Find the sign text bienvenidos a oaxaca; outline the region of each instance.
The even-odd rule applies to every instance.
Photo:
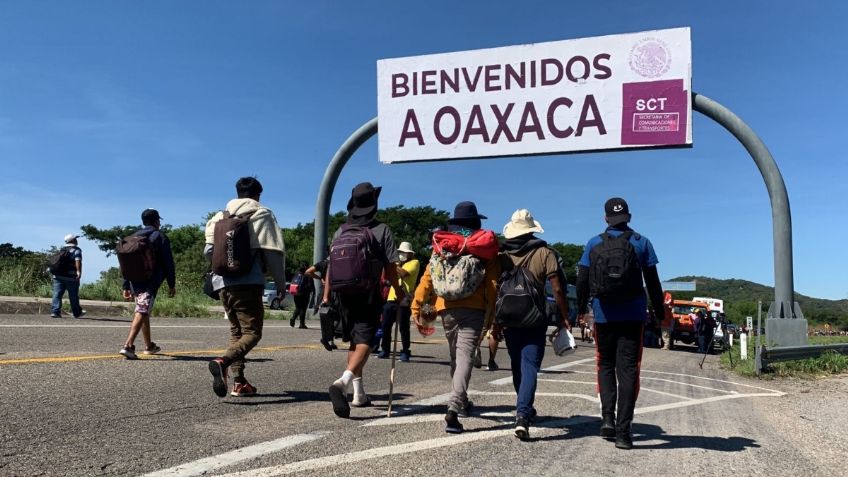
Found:
[[[380,160],[385,163],[432,160],[563,153],[649,147],[691,146],[691,44],[689,27],[644,32],[383,60],[378,61],[378,115]]]

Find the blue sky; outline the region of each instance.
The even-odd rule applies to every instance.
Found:
[[[154,206],[172,226],[197,223],[232,197],[235,178],[256,174],[266,187],[263,197],[284,227],[312,220],[318,186],[329,159],[351,132],[376,115],[376,63],[378,59],[688,26],[692,28],[693,90],[723,103],[751,125],[770,149],[783,173],[792,206],[796,292],[833,299],[848,298],[846,235],[844,181],[848,176],[843,144],[845,99],[845,2],[451,2],[359,2],[41,1],[3,3],[0,19],[0,198],[7,208],[0,216],[0,240],[40,251],[60,242],[62,236],[88,223],[102,227],[138,223],[141,209]],[[544,239],[582,244],[603,229],[603,202],[612,195],[627,198],[634,216],[632,225],[655,243],[662,279],[688,274],[743,279],[773,285],[772,219],[765,186],[751,158],[731,136],[707,118],[693,112],[693,149],[684,149],[388,165],[378,163],[375,139],[362,147],[341,176],[331,210],[343,210],[351,186],[366,179],[384,187],[380,205],[429,205],[450,211],[461,200],[474,200],[489,219],[484,225],[499,231],[516,208],[529,208],[546,229]],[[97,279],[96,272],[116,263],[83,240],[87,281]]]

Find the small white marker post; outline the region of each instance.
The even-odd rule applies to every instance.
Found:
[[[729,345],[729,347],[733,348],[733,337],[734,337],[733,333],[728,333]]]
[[[741,335],[740,333],[740,355],[742,360],[747,360],[747,335],[746,333],[742,333]]]

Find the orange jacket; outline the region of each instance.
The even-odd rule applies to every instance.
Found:
[[[458,300],[446,300],[433,294],[432,280],[429,266],[426,266],[421,280],[415,291],[414,298],[411,304],[411,312],[414,317],[420,316],[421,309],[424,303],[432,302],[435,297],[434,305],[437,313],[449,308],[467,308],[485,310],[487,317],[494,314],[494,309],[497,296],[497,284],[501,271],[500,262],[496,259],[483,261],[485,269],[485,277],[483,282],[473,294],[468,297]]]

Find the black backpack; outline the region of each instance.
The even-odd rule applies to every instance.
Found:
[[[118,244],[115,251],[117,256],[121,273],[123,278],[131,282],[141,283],[146,282],[152,278],[157,266],[156,261],[156,254],[150,239],[150,235],[132,235],[122,239]]]
[[[51,274],[56,275],[62,275],[68,273],[72,267],[72,260],[71,247],[63,247],[63,248],[47,257],[46,264]]]
[[[617,236],[613,236],[607,232],[600,235],[602,242],[590,250],[590,292],[592,296],[608,303],[620,303],[630,301],[644,292],[641,266],[634,247],[630,242],[631,236],[640,237],[631,231],[627,231]]]
[[[503,272],[499,278],[497,298],[495,308],[495,320],[499,325],[509,328],[533,328],[542,326],[547,324],[546,302],[544,295],[539,292],[533,279],[526,268],[518,264]],[[527,261],[535,251],[527,255],[523,262]]]
[[[222,218],[214,224],[213,247],[211,264],[212,270],[217,275],[229,277],[238,277],[251,271],[255,256],[254,252],[251,248],[251,241],[249,227],[249,221],[255,211],[234,216],[224,209]]]

